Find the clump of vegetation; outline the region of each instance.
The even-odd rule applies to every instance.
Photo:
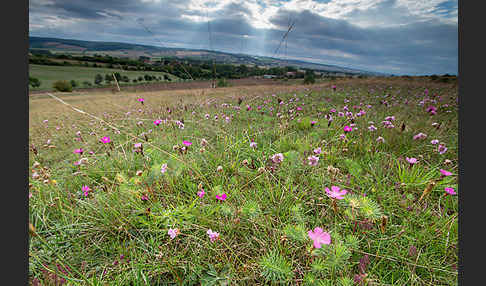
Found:
[[[63,92],[72,92],[73,86],[72,88],[72,84],[68,81],[64,80],[60,81],[56,81],[53,85],[53,88],[58,91]]]
[[[30,77],[29,75],[29,85],[33,87],[34,88],[40,87],[41,86],[41,82],[38,78]]]

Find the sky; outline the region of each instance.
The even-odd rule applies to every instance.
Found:
[[[458,1],[442,0],[232,0],[179,0],[175,1],[153,0],[93,0],[73,1],[51,0],[29,0],[29,36],[51,37],[82,40],[119,42],[181,48],[207,49],[235,53],[293,59],[398,75],[458,74]],[[294,23],[286,39],[282,40],[292,22]]]

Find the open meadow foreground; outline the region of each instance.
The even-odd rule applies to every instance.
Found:
[[[29,101],[29,228],[29,278],[31,285],[423,285],[456,285],[458,277],[458,93],[456,84],[435,82],[422,78],[391,78],[349,79],[311,85],[276,85],[140,92],[77,93],[30,96]]]

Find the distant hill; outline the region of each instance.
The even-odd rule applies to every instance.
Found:
[[[32,50],[46,50],[58,53],[83,54],[89,55],[96,54],[108,54],[113,56],[124,57],[137,58],[141,56],[152,57],[173,57],[182,59],[187,58],[207,60],[215,60],[216,62],[236,64],[247,64],[272,67],[289,65],[299,68],[307,68],[322,72],[335,73],[374,75],[385,75],[385,74],[355,69],[332,65],[328,65],[290,59],[286,60],[275,58],[242,54],[237,54],[199,49],[171,48],[146,45],[114,42],[82,41],[84,40],[52,38],[36,37],[31,36],[29,39],[29,48]]]

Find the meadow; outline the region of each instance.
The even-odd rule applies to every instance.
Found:
[[[69,81],[74,80],[78,82],[79,87],[84,87],[82,82],[87,81],[91,83],[93,87],[95,86],[94,81],[96,74],[101,74],[103,77],[103,82],[102,86],[106,86],[106,82],[104,80],[105,74],[112,74],[116,72],[120,73],[123,76],[128,76],[130,83],[118,82],[121,86],[129,84],[133,85],[132,79],[136,79],[141,76],[142,77],[146,74],[163,78],[166,73],[173,83],[179,80],[176,76],[163,72],[141,71],[127,71],[119,69],[86,67],[72,66],[55,66],[43,65],[29,64],[29,76],[39,79],[41,82],[41,86],[36,88],[28,87],[32,90],[53,90],[53,83],[60,80],[65,80]],[[109,86],[115,86],[114,81]]]
[[[56,99],[48,96],[30,96],[29,101],[29,281],[34,285],[456,285],[458,273],[458,138],[457,85],[422,79],[369,79],[342,80],[311,85],[259,86],[165,91],[73,94]]]

